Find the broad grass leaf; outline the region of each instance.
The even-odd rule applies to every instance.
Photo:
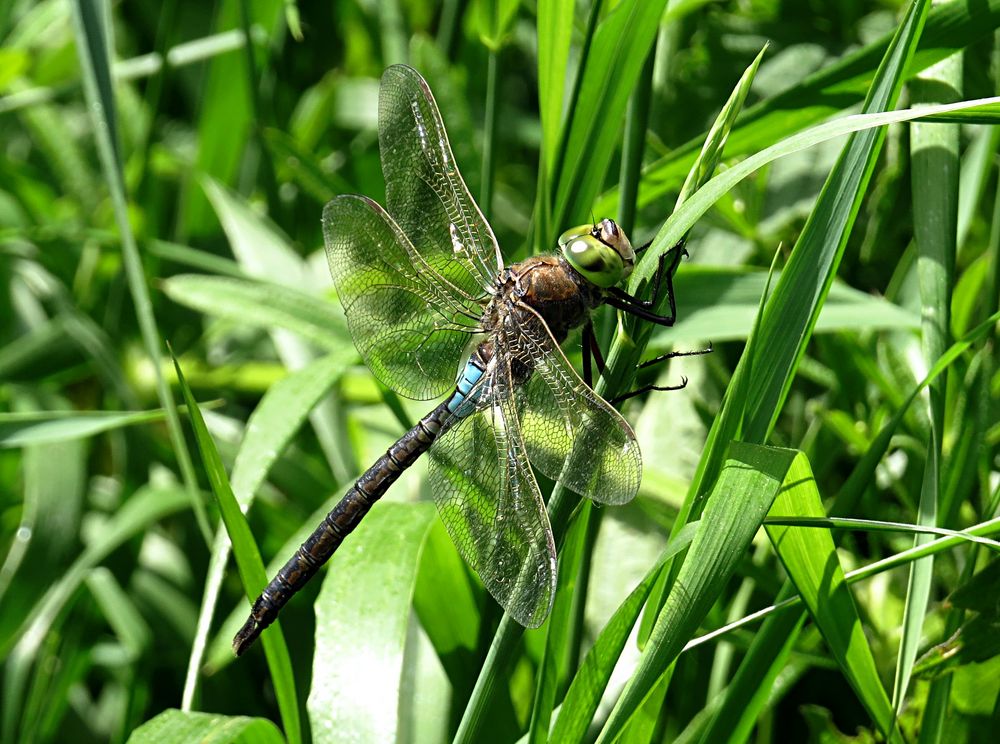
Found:
[[[659,347],[678,347],[684,343],[746,339],[749,335],[757,307],[767,279],[767,272],[693,264],[682,268],[674,282],[677,295],[678,320],[673,327],[657,329],[653,334],[651,343]],[[916,330],[920,322],[917,314],[889,301],[855,289],[835,280],[816,322],[815,333],[888,329]]]
[[[333,353],[344,353],[345,344],[351,348],[343,313],[332,303],[284,286],[250,280],[187,274],[172,277],[163,283],[164,292],[174,301],[207,314],[271,329],[283,329],[292,331],[302,338]]]
[[[307,703],[315,742],[396,740],[399,733],[401,694],[412,610],[412,600],[422,548],[432,521],[437,515],[431,503],[404,504],[388,502],[376,506],[333,556],[316,605],[317,616],[316,645],[313,664],[313,683]],[[443,670],[435,684],[444,682]]]
[[[164,420],[166,413],[162,410],[140,411],[136,412],[122,411],[38,411],[11,413],[0,413],[0,447],[21,447],[69,441],[88,437],[128,426]]]
[[[651,569],[615,612],[585,656],[564,697],[551,736],[552,741],[579,741],[583,740],[609,684],[612,673],[661,569],[667,561],[689,547],[701,523],[693,522],[687,525],[671,540]]]
[[[128,744],[188,744],[195,741],[205,744],[284,744],[285,740],[276,726],[268,719],[237,716],[227,716],[180,710],[166,710],[135,729],[129,737]]]
[[[863,705],[882,730],[893,730],[894,716],[887,693],[881,682],[872,652],[838,558],[832,536],[828,530],[815,528],[779,526],[766,524],[765,528],[778,555],[832,654]],[[768,516],[775,518],[825,516],[825,510],[808,461],[802,456],[794,462],[788,472],[786,485],[775,500]]]

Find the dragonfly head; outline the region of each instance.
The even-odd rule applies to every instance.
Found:
[[[600,287],[607,288],[614,286],[629,276],[635,264],[635,253],[628,238],[620,227],[612,219],[605,219],[595,225],[582,225],[569,229],[560,236],[558,243],[563,256],[568,263],[587,280]]]

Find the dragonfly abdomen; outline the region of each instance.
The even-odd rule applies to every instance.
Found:
[[[233,639],[233,648],[236,655],[241,655],[276,618],[281,609],[295,593],[299,591],[340,546],[346,536],[355,529],[374,504],[400,476],[410,466],[432,445],[446,419],[453,415],[452,403],[459,397],[464,400],[467,393],[457,388],[452,396],[429,413],[387,450],[356,482],[274,577],[254,603],[247,621]]]
[[[457,382],[455,391],[446,403],[448,410],[457,416],[462,417],[469,415],[474,409],[474,405],[481,393],[476,387],[485,372],[485,365],[480,358],[483,350],[477,349],[476,353],[469,359],[462,371]]]

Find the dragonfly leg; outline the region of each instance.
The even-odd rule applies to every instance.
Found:
[[[676,306],[672,281],[682,258],[687,255],[683,239],[660,256],[653,280],[652,300],[642,300],[618,288],[612,288],[608,290],[607,304],[620,310],[657,324],[672,327],[676,318]],[[649,310],[658,303],[659,297],[665,283],[668,295],[669,315],[660,315]],[[639,250],[648,249],[648,244]]]
[[[636,369],[642,369],[656,365],[673,358],[708,354],[713,352],[713,347],[710,341],[708,348],[692,351],[675,351],[663,354],[648,360],[643,361],[636,365]],[[666,391],[682,389],[686,386],[688,381],[686,377],[682,377],[682,384],[670,386],[658,386],[654,384],[649,384],[614,398],[608,402],[615,404],[644,393],[652,391]]]
[[[603,376],[605,369],[605,362],[596,338],[592,322],[589,318],[583,329],[582,343],[583,351],[583,372],[584,382],[593,389],[592,359],[595,364],[596,363],[598,374]]]
[[[646,385],[630,392],[618,396],[607,402],[612,405],[616,405],[630,398],[652,391],[670,391],[683,389],[688,385],[688,379],[682,376],[680,385],[664,386],[660,386],[653,384]]]
[[[663,362],[670,359],[679,357],[703,355],[708,354],[713,352],[713,344],[709,342],[708,347],[704,349],[689,351],[674,351],[666,353],[645,361],[641,362],[637,365],[637,369],[643,369]]]

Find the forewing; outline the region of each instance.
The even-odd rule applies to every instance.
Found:
[[[502,266],[502,258],[494,235],[468,190],[457,168],[439,111],[427,84],[416,71],[406,65],[393,65],[382,76],[379,97],[379,139],[382,168],[386,185],[387,207],[423,258],[437,271],[471,296],[478,296],[491,289]]]
[[[430,450],[429,481],[442,519],[459,551],[480,577],[497,602],[520,623],[527,627],[538,627],[548,615],[554,595],[556,576],[556,559],[554,542],[542,499],[526,456],[506,370],[495,370],[484,376],[478,409],[468,417],[452,419]]]
[[[510,325],[506,347],[513,354],[524,354],[534,367],[532,376],[515,393],[526,448],[531,463],[549,478],[561,481],[566,487],[597,502],[608,504],[623,504],[633,499],[639,489],[642,467],[640,449],[630,426],[621,415],[582,381],[564,355],[541,318],[529,308],[523,308],[531,322]]]
[[[439,396],[453,387],[461,357],[481,311],[478,305],[425,267],[399,226],[376,202],[361,196],[338,196],[326,205],[323,215],[323,226],[329,266],[354,342],[366,363],[378,379],[397,392],[410,398],[425,399]]]

